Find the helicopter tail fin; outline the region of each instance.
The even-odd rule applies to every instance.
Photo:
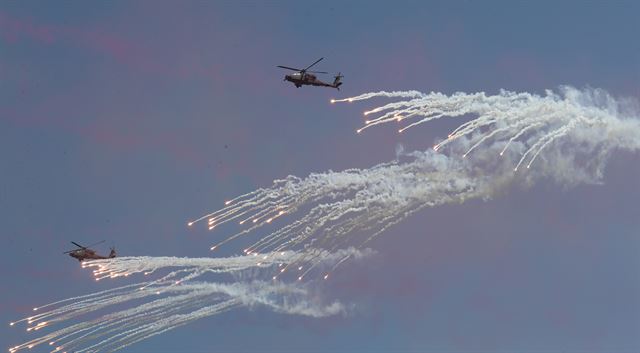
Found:
[[[116,253],[115,248],[111,248],[111,250],[108,256],[110,258],[114,258],[116,257]]]
[[[341,88],[338,88],[342,85],[341,78],[344,77],[341,73],[337,73],[339,74],[334,77],[334,79],[333,86],[337,89],[339,90]]]

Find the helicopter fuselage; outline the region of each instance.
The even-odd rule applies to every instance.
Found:
[[[98,255],[94,250],[86,248],[87,249],[79,249],[69,252],[68,255],[74,258],[81,262],[85,260],[110,259],[116,257],[116,253],[113,248],[110,253],[106,256]]]
[[[317,86],[337,88],[340,86],[338,85],[325,82],[319,80],[314,74],[296,72],[291,74],[285,75],[284,80],[292,83],[298,88],[304,85]]]
[[[296,87],[300,87],[303,85],[326,86],[330,85],[317,79],[315,75],[306,73],[302,74],[298,72],[293,74],[285,75],[285,80],[293,83]]]

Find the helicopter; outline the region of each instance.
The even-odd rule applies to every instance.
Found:
[[[116,252],[114,247],[111,248],[109,255],[105,256],[98,255],[95,250],[90,249],[90,247],[100,244],[104,242],[104,240],[97,243],[93,244],[89,246],[83,246],[75,242],[71,241],[72,244],[78,247],[78,249],[70,250],[63,253],[68,255],[80,261],[81,262],[85,260],[104,259],[116,258]]]
[[[317,86],[328,87],[335,88],[339,90],[342,84],[341,80],[344,76],[339,73],[334,78],[333,83],[324,82],[318,79],[314,74],[318,73],[321,74],[327,74],[327,72],[319,71],[308,71],[311,67],[315,65],[324,58],[320,58],[312,64],[304,69],[298,69],[290,67],[277,65],[277,67],[289,70],[296,71],[296,72],[291,74],[285,75],[284,80],[291,82],[298,88],[304,85]]]

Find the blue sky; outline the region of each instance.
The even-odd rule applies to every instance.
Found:
[[[105,239],[124,255],[208,256],[212,240],[223,235],[185,228],[185,221],[220,206],[225,199],[270,184],[273,179],[319,171],[370,166],[393,158],[398,142],[410,150],[427,148],[457,123],[440,122],[399,135],[384,127],[356,136],[366,104],[329,105],[329,99],[380,90],[497,92],[500,88],[538,93],[564,85],[600,87],[619,97],[640,98],[639,3],[630,1],[602,2],[383,2],[111,2],[6,2],[0,5],[0,208],[3,224],[0,270],[6,285],[0,293],[0,318],[6,322],[24,316],[32,306],[113,286],[96,282],[71,259],[62,255],[72,240],[86,244]],[[131,347],[129,352],[396,351],[640,351],[639,214],[640,156],[617,153],[609,164],[603,185],[585,185],[567,190],[546,180],[531,188],[510,190],[490,201],[476,201],[423,211],[392,228],[372,246],[379,252],[371,261],[346,266],[326,287],[326,295],[357,305],[358,310],[347,317],[316,319],[279,315],[260,308],[236,310],[183,327]],[[324,56],[317,69],[345,74],[343,91],[305,87],[298,89],[281,80],[285,72],[275,65],[304,66]],[[25,332],[7,327],[0,335],[0,343],[7,347],[29,337]]]

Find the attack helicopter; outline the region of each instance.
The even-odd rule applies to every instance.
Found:
[[[309,69],[315,65],[324,58],[320,58],[312,64],[304,69],[300,69],[284,66],[277,65],[277,67],[289,70],[297,71],[291,74],[285,75],[284,80],[291,82],[298,88],[304,85],[327,87],[335,88],[339,90],[342,84],[341,80],[344,76],[339,73],[335,76],[333,83],[324,82],[318,79],[315,74],[327,74],[327,72],[321,71],[309,71]]]
[[[72,257],[80,261],[81,262],[85,260],[104,259],[116,258],[116,252],[114,247],[111,248],[110,253],[106,256],[102,256],[97,254],[95,250],[89,248],[91,247],[100,244],[104,242],[104,240],[97,243],[93,244],[89,246],[83,246],[75,242],[71,241],[72,244],[78,247],[78,249],[75,249],[64,252],[64,254],[67,254]]]

